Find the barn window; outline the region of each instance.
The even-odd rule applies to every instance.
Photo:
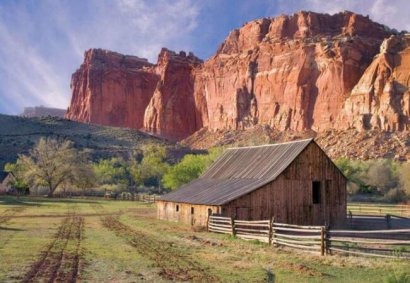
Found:
[[[176,205],[176,212],[179,212],[179,205]]]
[[[312,196],[313,204],[320,204],[321,202],[321,182],[319,181],[313,181],[312,184]]]
[[[191,214],[194,214],[194,207],[191,207]]]
[[[208,208],[208,216],[212,215],[212,209],[210,208]]]

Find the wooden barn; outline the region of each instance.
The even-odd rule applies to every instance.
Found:
[[[308,139],[278,144],[227,149],[210,167],[201,177],[162,197],[157,202],[157,213],[159,219],[184,222],[191,225],[206,226],[208,217],[211,213],[243,220],[265,220],[274,217],[276,222],[304,225],[327,225],[335,227],[343,226],[346,216],[346,178],[313,139]]]

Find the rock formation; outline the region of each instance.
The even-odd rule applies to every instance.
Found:
[[[178,140],[188,136],[206,126],[210,131],[246,129],[255,125],[268,125],[274,129],[295,131],[310,130],[321,132],[331,129],[341,130],[354,127],[358,129],[409,130],[409,90],[410,62],[409,37],[403,34],[395,35],[385,26],[372,22],[369,18],[349,12],[344,12],[332,15],[309,12],[300,12],[293,15],[255,20],[231,32],[213,57],[203,62],[191,54],[177,53],[164,49],[159,53],[158,62],[154,65],[140,58],[97,49],[86,51],[84,63],[74,74],[72,80],[72,101],[66,117],[75,120],[110,125],[144,129],[155,134]]]
[[[143,127],[145,110],[152,97],[160,76],[153,71],[155,67],[145,59],[142,59],[135,56],[127,56],[117,53],[99,49],[91,49],[85,53],[84,63],[80,67],[72,76],[71,85],[72,95],[71,104],[67,111],[66,117],[73,120],[84,122],[123,127],[136,128],[138,129]]]
[[[33,107],[25,107],[23,111],[19,116],[30,118],[37,117],[48,117],[46,116],[63,118],[66,114],[66,110],[64,109],[53,108],[49,107],[41,106],[35,106]]]
[[[409,120],[410,116],[410,37],[392,35],[381,44],[380,51],[351,92],[345,103],[341,118],[337,125],[341,128],[374,129],[389,131],[393,131],[410,130]]]

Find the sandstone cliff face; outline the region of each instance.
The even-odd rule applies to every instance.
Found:
[[[194,84],[195,78],[193,74],[194,68],[203,62],[192,54],[186,55],[185,52],[175,53],[166,49],[162,49],[159,55],[156,67],[156,72],[160,77],[152,98],[145,111],[144,128],[149,132],[174,139],[178,139],[183,138],[193,133],[198,129],[202,127],[202,120],[198,112],[194,92]]]
[[[320,132],[330,129],[344,129],[354,127],[360,129],[409,130],[409,45],[405,35],[395,36],[383,26],[373,22],[368,18],[348,12],[331,15],[326,15],[309,12],[301,12],[290,16],[262,19],[250,22],[239,29],[232,31],[213,57],[203,62],[191,54],[175,53],[166,49],[162,50],[155,65],[141,59],[101,50],[91,50],[86,53],[85,61],[72,78],[72,102],[67,115],[70,119],[95,123],[144,129],[155,134],[179,140],[204,127],[212,131],[246,129],[255,125],[267,125],[279,130],[312,130]]]
[[[91,49],[85,53],[85,57],[84,62],[78,70],[73,74],[71,83],[72,95],[71,104],[67,111],[66,117],[74,120],[99,124],[123,127],[136,128],[142,128],[144,119],[145,110],[153,94],[155,88],[160,77],[152,71],[153,65],[146,60],[133,56],[127,56],[117,53],[99,49]]]
[[[367,18],[350,13],[343,13],[332,16],[301,12],[292,16],[283,16],[273,19],[263,19],[246,24],[241,29],[233,31],[219,49],[217,54],[204,64],[204,75],[199,80],[204,82],[208,103],[210,129],[232,129],[245,128],[254,124],[266,124],[282,130],[300,130],[311,129],[319,131],[332,127],[346,99],[366,68],[371,62],[372,57],[377,54],[380,44],[387,33],[381,25],[373,23]]]
[[[349,128],[353,127],[361,130],[376,129],[388,131],[409,130],[410,128],[409,120],[410,116],[410,36],[391,36],[383,42],[380,48],[380,52],[366,70],[358,83],[353,89],[350,96],[345,103],[338,126],[341,128]]]

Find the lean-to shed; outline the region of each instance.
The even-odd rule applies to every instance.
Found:
[[[210,167],[201,177],[162,197],[157,202],[157,213],[159,219],[184,222],[191,225],[206,226],[209,214],[218,214],[236,219],[247,220],[265,220],[274,217],[276,222],[304,225],[320,225],[343,226],[346,215],[346,178],[313,139],[309,139],[277,144],[235,148],[227,149]]]

